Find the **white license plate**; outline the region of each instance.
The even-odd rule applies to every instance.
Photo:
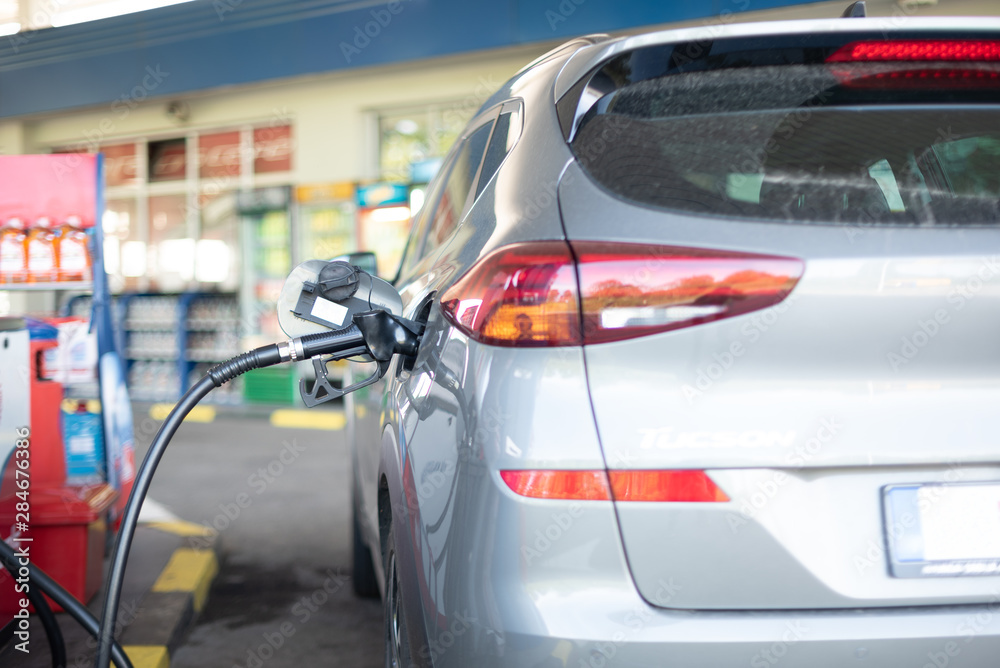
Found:
[[[884,488],[883,493],[886,538],[888,543],[890,573],[896,577],[939,577],[1000,575],[1000,483],[894,485]]]

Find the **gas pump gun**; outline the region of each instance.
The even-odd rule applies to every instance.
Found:
[[[311,358],[317,381],[311,390],[307,390],[305,380],[300,381],[300,393],[306,407],[312,407],[374,383],[384,375],[394,354],[415,355],[420,329],[418,324],[401,318],[402,302],[399,294],[388,282],[374,277],[357,267],[342,261],[325,262],[311,259],[295,268],[286,281],[278,301],[279,324],[285,333],[292,338],[285,345],[296,346],[312,337],[342,337],[339,348],[324,359],[319,353]],[[327,362],[353,357],[361,361],[376,361],[376,368],[370,377],[343,389],[336,389],[328,381]],[[291,350],[292,362],[300,358],[300,349]]]
[[[109,668],[112,653],[119,668],[131,668],[131,664],[113,637],[127,558],[142,504],[160,459],[174,433],[190,410],[213,389],[251,370],[288,362],[312,360],[316,378],[312,388],[300,380],[300,394],[307,407],[313,407],[374,383],[385,374],[394,355],[416,356],[423,327],[401,317],[402,300],[392,285],[345,261],[310,260],[296,267],[286,280],[278,301],[279,324],[289,340],[248,351],[214,367],[185,393],[162,424],[137,472],[133,488],[125,508],[113,552],[100,623],[53,580],[32,565],[30,578],[38,587],[61,605],[99,640],[95,668]],[[335,388],[328,379],[327,362],[349,358],[358,361],[375,363],[375,370],[369,377],[342,389]],[[13,563],[13,550],[0,540],[0,560],[9,568]],[[52,631],[46,624],[53,648],[52,633],[59,633],[57,625]]]

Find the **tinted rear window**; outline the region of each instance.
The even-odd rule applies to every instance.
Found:
[[[664,209],[737,218],[854,224],[945,225],[996,225],[1000,220],[1000,70],[996,64],[976,64],[965,69],[982,72],[964,85],[941,81],[926,65],[813,63],[732,68],[671,74],[623,84],[600,97],[580,122],[570,145],[591,177],[620,198]],[[957,66],[936,68],[947,77]]]

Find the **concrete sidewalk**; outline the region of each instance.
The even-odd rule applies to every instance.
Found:
[[[169,668],[171,654],[179,645],[188,629],[204,605],[213,580],[218,571],[219,558],[215,536],[207,534],[204,527],[187,522],[172,520],[142,524],[137,528],[130,552],[122,593],[115,636],[126,651],[135,668]],[[0,650],[0,664],[14,668],[49,668],[52,664],[45,632],[37,617],[32,616],[29,655],[13,649],[13,643]],[[96,655],[96,641],[65,612],[56,615],[63,633],[67,652],[67,668],[92,668]],[[103,600],[103,589],[88,606],[94,616],[99,616]]]

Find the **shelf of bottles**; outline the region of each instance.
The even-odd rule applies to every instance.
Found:
[[[180,299],[179,295],[125,295],[122,309],[124,318],[122,325],[129,391],[132,398],[138,401],[172,401],[177,399],[182,389],[178,362],[181,350],[178,330]]]
[[[145,402],[159,402],[174,401],[213,366],[240,353],[240,321],[237,295],[225,293],[127,294],[112,299],[116,333],[125,357],[129,393],[133,400]],[[238,404],[243,402],[243,385],[240,378],[213,390],[205,401],[221,404]],[[77,296],[68,303],[65,315],[89,317],[92,302],[90,296]]]
[[[212,367],[231,358],[240,352],[240,331],[239,304],[236,295],[218,295],[196,294],[189,296],[183,321],[183,371],[186,377],[186,387],[190,387]],[[237,404],[243,401],[243,378],[238,378],[214,390],[208,397],[209,401],[222,404]]]
[[[238,302],[235,295],[224,294],[183,293],[172,295],[152,294],[122,295],[122,329],[130,395],[137,401],[174,401],[212,366],[239,353],[239,331]],[[234,404],[242,401],[242,385],[238,382],[231,382],[213,391],[206,400],[217,403]]]
[[[91,233],[84,229],[81,220],[75,216],[70,216],[62,221],[53,221],[45,217],[39,218],[29,225],[17,217],[8,218],[0,229],[0,290],[90,290],[92,276]]]

